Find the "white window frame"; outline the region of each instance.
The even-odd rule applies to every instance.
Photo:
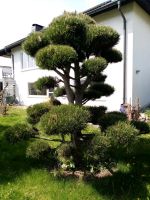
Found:
[[[30,85],[29,84],[34,84],[34,82],[28,82],[28,95],[30,97],[48,97],[48,90],[46,88],[45,94],[31,94],[30,91],[31,89],[29,87]]]
[[[36,66],[35,59],[32,57],[28,55],[24,52],[22,50],[21,55],[21,70],[24,71],[29,70],[36,69],[39,67]]]

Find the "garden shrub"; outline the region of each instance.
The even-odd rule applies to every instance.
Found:
[[[123,113],[115,111],[113,112],[109,112],[104,115],[104,116],[99,119],[99,124],[102,130],[104,131],[110,126],[114,125],[120,121],[127,121],[127,116]]]
[[[62,87],[57,87],[54,91],[54,95],[55,97],[59,97],[65,95],[66,95],[66,91],[64,86]]]
[[[29,158],[31,158],[39,160],[46,160],[52,157],[53,155],[52,150],[48,143],[49,142],[41,141],[35,141],[31,143],[30,143],[26,150],[26,156]]]
[[[121,152],[127,153],[131,150],[133,146],[136,141],[138,133],[139,133],[137,129],[128,122],[118,122],[118,123],[110,127],[106,130],[106,136],[110,138],[111,143],[113,152],[118,153],[123,153]]]
[[[135,120],[131,121],[131,124],[137,129],[138,129],[140,134],[144,134],[149,133],[150,129],[149,125],[147,125],[149,124],[143,121],[133,121]]]
[[[29,106],[27,109],[27,120],[29,123],[34,125],[40,121],[41,116],[45,113],[49,112],[49,111],[51,108],[51,104],[48,102],[44,103],[42,103],[36,104],[32,106]]]
[[[90,122],[94,124],[98,124],[98,119],[104,115],[107,109],[105,106],[98,106],[100,107],[92,106],[86,106],[86,107],[90,113]]]
[[[138,136],[138,140],[134,147],[133,156],[138,157],[144,157],[146,156],[149,160],[150,156],[150,139],[149,135],[145,135],[147,134]]]
[[[110,155],[111,143],[110,139],[102,133],[98,133],[100,134],[95,134],[95,135],[91,141],[90,145],[90,149],[87,145],[88,150],[84,152],[84,158],[86,161],[86,166],[88,169],[92,169],[94,171],[100,170],[103,167],[111,168],[112,164],[112,160]]]
[[[74,159],[75,154],[75,150],[72,144],[70,143],[63,143],[57,148],[56,153],[57,151],[57,158],[59,162],[59,163],[61,166],[61,168],[66,169],[71,169],[75,168]]]
[[[54,98],[51,96],[50,98],[50,102],[49,100],[50,105],[55,105],[53,106],[61,105],[61,103],[58,99]]]
[[[40,122],[40,127],[43,132],[49,135],[54,134],[73,134],[81,132],[82,129],[86,127],[86,124],[89,118],[89,112],[83,107],[81,107],[73,105],[60,105],[62,106],[52,107],[50,111],[42,116]]]
[[[23,140],[27,140],[31,138],[32,137],[34,137],[36,133],[35,132],[28,124],[18,124],[20,123],[13,125],[15,126],[9,127],[7,130],[6,128],[5,135],[7,140],[11,143],[16,143]]]
[[[109,127],[106,131],[107,132],[102,132],[96,133],[92,140],[91,141],[87,146],[87,151],[84,151],[84,158],[86,165],[85,165],[88,170],[90,169],[94,172],[98,171],[104,168],[106,168],[112,172],[113,167],[116,166],[117,162],[121,159],[121,160],[128,157],[125,156],[129,156],[129,153],[133,152],[134,149],[133,149],[135,145],[137,140],[138,130],[128,122],[123,122],[119,121],[118,123],[114,125]]]

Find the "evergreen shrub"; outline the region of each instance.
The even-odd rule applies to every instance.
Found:
[[[41,116],[45,113],[49,112],[49,111],[51,108],[51,106],[49,102],[45,103],[41,103],[30,106],[27,108],[27,120],[29,123],[34,125],[40,121]]]
[[[131,124],[137,129],[138,129],[140,134],[144,134],[149,133],[150,129],[149,125],[147,125],[149,124],[143,121],[133,121],[135,120],[131,121]]]
[[[27,140],[31,138],[32,137],[34,137],[36,133],[33,130],[28,124],[22,124],[18,123],[18,124],[13,125],[15,126],[9,127],[10,128],[6,129],[5,134],[7,140],[11,143],[16,143],[23,140]]]
[[[75,167],[74,161],[75,151],[73,145],[70,143],[63,143],[57,148],[56,153],[57,151],[57,157],[58,161],[62,168],[69,169],[71,169]]]
[[[72,105],[59,105],[61,106],[53,107],[52,107],[50,111],[42,116],[40,122],[40,127],[43,132],[49,135],[56,134],[75,134],[81,132],[81,130],[85,128],[87,123],[89,119],[89,112],[83,107]]]
[[[31,158],[39,160],[45,160],[49,158],[52,154],[52,150],[48,143],[49,142],[41,141],[35,141],[31,143],[30,143],[26,150],[26,156],[29,158]]]
[[[99,120],[99,124],[102,130],[104,131],[110,126],[114,125],[120,121],[127,121],[127,116],[123,113],[115,111],[113,112],[109,112],[104,115],[102,116],[104,117],[100,117]]]
[[[121,121],[116,124],[110,127],[106,130],[106,134],[110,139],[113,151],[119,152],[119,150],[123,150],[124,152],[128,152],[132,147],[135,142],[136,142],[137,136],[139,132],[135,127],[128,122],[121,122]]]
[[[98,106],[100,107],[92,106],[86,106],[86,107],[90,113],[90,122],[94,124],[98,124],[98,119],[102,117],[105,113],[107,109],[105,106]]]

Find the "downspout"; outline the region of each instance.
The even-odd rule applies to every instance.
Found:
[[[12,74],[14,80],[14,56],[15,55],[11,54],[12,62]]]
[[[120,0],[116,3],[118,3],[118,10],[120,13],[123,20],[123,32],[124,30],[123,34],[124,38],[123,44],[124,42],[123,46],[124,44],[123,49],[123,104],[125,104],[127,99],[127,21],[125,16],[121,9],[121,2]]]

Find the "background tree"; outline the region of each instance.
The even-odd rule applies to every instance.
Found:
[[[109,96],[114,92],[114,88],[105,83],[106,76],[102,73],[109,63],[121,61],[122,57],[120,52],[113,48],[117,44],[119,40],[119,34],[114,30],[110,27],[103,26],[97,25],[95,21],[90,17],[84,14],[70,13],[65,12],[64,14],[54,19],[50,25],[47,28],[40,32],[31,33],[23,44],[23,48],[26,53],[34,57],[38,66],[42,69],[54,70],[59,76],[59,80],[64,84],[63,93],[64,95],[64,87],[69,103],[81,105],[85,103],[90,100],[94,100],[103,96]],[[59,94],[59,92],[54,93]],[[52,84],[53,86],[56,84]],[[62,94],[61,90],[60,94]]]

